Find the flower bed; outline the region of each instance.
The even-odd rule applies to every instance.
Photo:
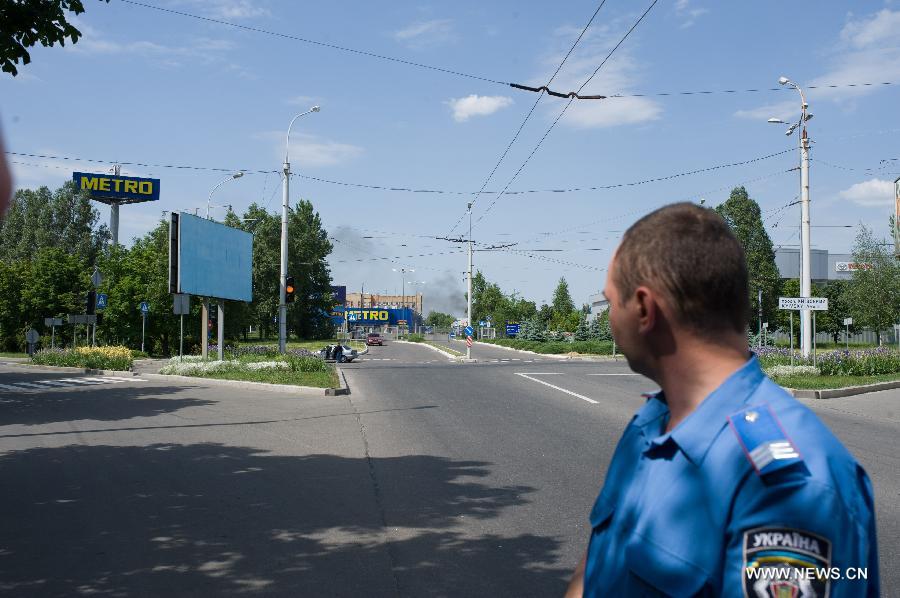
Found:
[[[168,364],[159,370],[159,374],[171,374],[193,376],[204,376],[210,374],[233,372],[233,373],[259,371],[322,372],[328,372],[330,368],[321,358],[308,354],[295,355],[290,353],[287,355],[273,360],[262,360],[245,357],[240,359],[218,360],[204,360],[199,356],[187,356],[182,359],[175,357],[171,359]]]
[[[824,352],[817,355],[814,366],[812,356],[804,359],[799,352],[795,351],[794,356],[794,365],[816,367],[823,376],[869,376],[900,373],[900,352],[883,347],[878,348],[861,350],[836,350]],[[790,365],[791,361],[791,353],[789,348],[760,348],[755,350],[762,366],[768,371],[771,367]]]
[[[118,346],[106,346],[104,347],[78,347],[74,349],[44,349],[36,352],[32,357],[32,363],[43,365],[70,367],[79,367],[93,369],[126,370],[132,369],[133,361],[131,350],[126,347]]]

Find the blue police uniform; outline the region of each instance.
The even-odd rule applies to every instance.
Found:
[[[584,577],[584,596],[746,596],[751,598],[877,596],[879,592],[878,563],[872,486],[864,470],[814,414],[764,375],[754,355],[670,432],[664,432],[670,414],[662,392],[651,397],[627,427],[617,447],[603,486],[590,515],[592,529]]]

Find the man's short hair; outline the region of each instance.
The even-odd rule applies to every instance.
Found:
[[[613,281],[623,301],[629,299],[638,286],[646,286],[667,299],[678,321],[706,338],[725,330],[745,333],[750,313],[748,274],[744,250],[726,223],[715,211],[686,202],[668,205],[641,218],[627,230],[617,251]]]

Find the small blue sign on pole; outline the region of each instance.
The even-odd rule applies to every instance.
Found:
[[[474,334],[474,329],[470,326],[466,326],[465,331],[466,336],[473,336]]]
[[[488,322],[484,320],[483,320],[479,322],[479,324],[481,327],[485,327],[488,326]]]
[[[97,295],[96,300],[96,309],[105,309],[108,304],[108,295],[102,293]]]
[[[149,311],[149,304],[145,301],[140,303],[140,311],[144,314],[148,313]]]

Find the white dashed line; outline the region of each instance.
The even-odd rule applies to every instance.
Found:
[[[515,373],[517,375],[535,382],[549,387],[593,404],[597,404],[597,401],[585,396],[566,389],[532,377],[534,375],[558,375],[558,373],[531,373],[527,374],[523,373]]]

